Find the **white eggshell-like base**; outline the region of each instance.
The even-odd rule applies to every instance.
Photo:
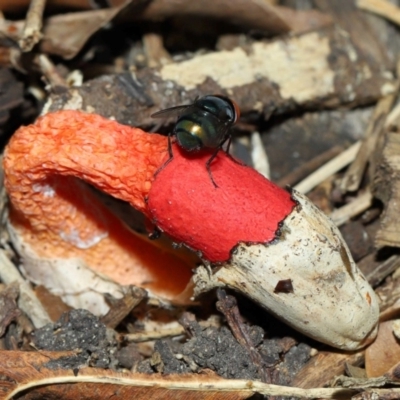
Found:
[[[81,258],[60,259],[54,258],[54,259],[38,257],[33,249],[23,242],[20,235],[12,225],[8,222],[8,229],[12,243],[21,257],[21,261],[20,269],[24,276],[30,281],[38,285],[43,285],[52,293],[61,297],[64,302],[74,308],[84,308],[99,316],[106,314],[109,308],[104,298],[104,294],[108,293],[117,298],[121,298],[124,292],[123,287],[106,277],[95,272],[86,265]]]
[[[377,297],[363,275],[354,262],[348,248],[339,231],[330,219],[326,216],[304,196],[294,191],[292,195],[298,205],[283,221],[280,237],[268,244],[249,244],[241,243],[233,250],[231,260],[212,270],[203,266],[197,269],[194,278],[196,294],[218,287],[230,287],[250,297],[277,317],[304,334],[322,342],[341,349],[352,350],[364,347],[376,337],[379,312]],[[276,290],[278,282],[291,280],[293,290],[285,291]]]

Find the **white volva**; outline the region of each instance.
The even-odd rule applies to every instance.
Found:
[[[281,229],[281,236],[270,244],[248,244],[240,243],[234,251],[230,260],[212,272],[209,268],[199,266],[194,277],[196,295],[217,286],[227,286],[241,292],[254,300],[279,318],[299,331],[317,340],[341,349],[354,350],[363,347],[372,341],[376,336],[379,311],[378,301],[374,292],[354,262],[348,248],[339,231],[332,221],[327,217],[303,195],[293,191],[293,198],[298,204],[292,212],[283,222]],[[291,280],[292,287],[288,290],[278,290],[277,282]]]

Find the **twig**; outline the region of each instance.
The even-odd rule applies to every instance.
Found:
[[[269,163],[268,156],[263,145],[259,132],[255,131],[251,134],[250,140],[251,142],[251,156],[254,168],[260,173],[264,176],[269,179],[270,177],[270,168]]]
[[[165,48],[163,43],[163,39],[161,35],[153,33],[148,33],[143,36],[143,47],[147,57],[147,63],[148,67],[152,68],[161,66],[166,64],[172,61],[172,58],[168,52]]]
[[[43,35],[41,32],[42,26],[42,18],[46,2],[46,0],[31,0],[29,8],[27,15],[22,37],[19,41],[19,46],[23,52],[27,52],[31,51],[34,46],[39,42]]]
[[[340,146],[335,146],[310,160],[302,165],[279,180],[278,180],[277,184],[282,187],[288,186],[292,186],[298,182],[302,179],[310,174],[327,162],[339,154],[343,152],[343,148]]]
[[[106,293],[106,301],[110,304],[110,309],[107,314],[102,317],[101,322],[105,324],[109,328],[115,329],[130,312],[146,297],[147,293],[145,290],[138,287],[132,286],[123,287],[124,292],[124,296],[120,299],[116,299],[110,295]]]
[[[19,306],[31,320],[36,328],[40,328],[48,323],[52,322],[48,314],[27,282],[23,279],[15,266],[8,258],[4,250],[0,249],[0,278],[6,285],[16,281],[19,285],[20,295],[18,301]]]
[[[400,103],[393,107],[393,108],[386,118],[384,128],[388,130],[391,129],[392,126],[398,123],[397,121],[400,119]]]
[[[391,21],[399,25],[400,25],[400,8],[386,0],[357,0],[357,6],[362,9],[379,15],[386,18]]]
[[[307,193],[320,183],[340,170],[353,161],[360,147],[361,143],[362,142],[358,141],[346,150],[331,160],[306,178],[294,187],[294,189],[302,193]]]
[[[372,194],[368,191],[367,191],[353,200],[353,201],[340,208],[333,211],[330,216],[331,218],[337,226],[343,225],[346,222],[351,218],[359,214],[367,209],[371,206],[372,200]]]
[[[375,148],[380,133],[384,127],[385,123],[385,118],[392,107],[397,95],[397,89],[396,92],[380,99],[369,122],[365,136],[355,159],[346,172],[342,180],[340,187],[341,191],[344,193],[348,191],[356,191],[359,187],[367,164]]]
[[[178,327],[161,329],[155,331],[151,331],[125,334],[121,334],[119,338],[122,341],[131,342],[135,342],[135,343],[161,339],[168,337],[174,337],[184,335],[186,331],[185,327],[181,326],[176,326]],[[208,322],[201,322],[198,324],[202,327],[209,327],[215,324]]]
[[[391,305],[380,313],[380,319],[379,317],[380,322],[388,321],[389,320],[398,319],[400,314],[400,303],[399,298],[398,300],[394,302],[395,303]]]
[[[226,294],[225,290],[218,288],[217,293],[218,300],[215,307],[224,315],[231,329],[233,334],[240,345],[247,350],[253,363],[257,366],[261,380],[267,383],[271,383],[271,379],[266,370],[260,354],[255,347],[249,334],[247,325],[244,322],[240,314],[235,297]]]
[[[169,337],[173,337],[180,336],[185,334],[185,330],[183,326],[178,326],[174,328],[159,329],[161,330],[146,332],[142,332],[125,334],[121,334],[118,338],[122,341],[140,343],[138,342],[143,342],[161,339]]]
[[[55,66],[47,56],[42,53],[38,58],[39,67],[44,76],[47,80],[51,88],[57,87],[67,87],[68,85],[64,78],[60,75]]]
[[[373,288],[374,287],[378,286],[384,279],[395,271],[400,267],[400,257],[397,255],[393,255],[380,264],[376,267],[375,267],[373,271],[366,275],[367,280]]]
[[[136,387],[141,387],[162,388],[172,390],[172,396],[177,390],[200,391],[204,394],[208,392],[228,392],[228,391],[252,394],[257,393],[267,396],[277,396],[296,397],[312,399],[318,398],[331,399],[348,399],[360,392],[360,389],[330,388],[316,388],[306,389],[262,383],[258,381],[208,378],[203,382],[196,380],[191,377],[174,380],[169,377],[155,377],[152,375],[140,374],[136,379],[121,375],[115,376],[110,373],[111,376],[97,375],[81,375],[82,371],[80,369],[80,375],[76,376],[67,375],[63,376],[55,376],[39,379],[33,379],[29,381],[18,384],[14,390],[8,392],[4,397],[5,400],[10,400],[20,394],[27,390],[44,386],[71,383],[97,383]],[[400,389],[396,388],[392,389],[368,389],[362,392],[370,394],[374,393],[378,396],[387,393],[396,393],[400,396]]]

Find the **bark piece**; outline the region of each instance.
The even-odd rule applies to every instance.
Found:
[[[314,3],[319,10],[326,13],[332,17],[337,24],[349,34],[354,45],[357,49],[358,54],[363,58],[367,59],[373,64],[377,66],[384,66],[384,68],[393,68],[393,62],[397,57],[391,58],[388,48],[395,44],[394,35],[390,35],[390,25],[386,23],[379,24],[379,21],[373,21],[363,12],[356,7],[354,0],[337,0],[333,1],[327,0],[315,0]]]
[[[119,122],[131,125],[150,126],[155,122],[149,117],[153,112],[179,104],[189,104],[195,97],[211,93],[225,94],[235,99],[244,114],[253,110],[267,117],[273,114],[279,114],[300,108],[331,107],[342,105],[354,106],[368,103],[394,90],[394,82],[389,71],[382,71],[382,67],[370,62],[359,53],[347,34],[335,27],[319,31],[268,42],[258,42],[246,47],[238,47],[230,51],[222,51],[205,54],[186,61],[172,63],[157,69],[143,69],[135,75],[128,73],[111,76],[104,76],[88,82],[78,88],[51,96],[45,111],[53,111],[65,108],[72,108],[94,111],[106,117],[113,117]]]
[[[14,108],[21,104],[23,100],[23,84],[17,81],[16,79],[9,69],[5,68],[0,68],[0,124],[6,122],[9,116],[9,111]]]
[[[389,246],[396,247],[400,247],[400,216],[398,210],[398,206],[400,199],[400,161],[398,156],[400,153],[400,134],[396,131],[399,125],[394,131],[389,131],[384,137],[383,149],[378,148],[375,154],[376,160],[376,166],[373,187],[373,194],[384,203],[385,207],[381,220],[381,224],[375,238],[375,243],[377,247]]]

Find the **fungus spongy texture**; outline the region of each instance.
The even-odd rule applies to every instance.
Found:
[[[174,145],[173,158],[157,175],[149,194],[148,206],[156,224],[175,239],[202,253],[203,257],[215,263],[229,260],[231,251],[239,242],[268,243],[274,239],[280,223],[293,209],[295,205],[288,192],[278,187],[254,170],[235,161],[221,150],[211,164],[210,170],[217,187],[213,183],[205,164],[213,153],[205,152],[189,154]]]

